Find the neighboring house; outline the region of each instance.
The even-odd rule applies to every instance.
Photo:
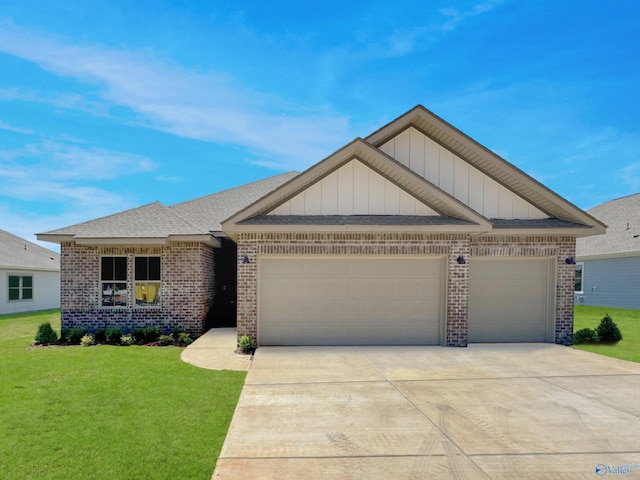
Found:
[[[636,309],[640,309],[640,193],[606,202],[589,210],[589,213],[608,225],[606,234],[597,237],[581,238],[577,240],[575,295],[575,300],[577,304]]]
[[[57,253],[4,231],[0,229],[0,315],[60,308],[60,255]]]
[[[366,138],[358,138],[301,174],[289,173],[170,207],[156,203],[93,221],[40,234],[38,238],[62,244],[62,329],[77,325],[93,328],[112,324],[128,328],[146,324],[181,325],[197,333],[219,322],[219,316],[232,315],[240,333],[255,336],[259,345],[346,344],[435,344],[464,347],[468,342],[572,342],[575,238],[605,233],[604,225],[419,105]]]

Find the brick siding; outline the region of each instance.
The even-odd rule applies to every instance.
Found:
[[[204,332],[206,314],[213,304],[215,285],[213,272],[214,260],[212,247],[196,242],[171,242],[167,245],[158,246],[78,245],[72,242],[66,242],[61,244],[61,318],[63,331],[77,326],[92,330],[108,327],[117,327],[126,331],[145,326],[159,326],[166,331],[179,326],[196,335]],[[102,307],[100,287],[100,256],[127,256],[127,307]],[[159,306],[135,306],[133,268],[134,256],[161,256],[161,294]]]
[[[248,334],[257,339],[257,303],[258,297],[257,260],[260,255],[430,255],[447,257],[446,329],[444,343],[448,346],[466,346],[468,339],[469,263],[474,257],[491,256],[505,256],[544,257],[556,259],[555,342],[569,346],[572,342],[573,320],[573,265],[566,265],[565,258],[575,255],[575,236],[491,236],[472,238],[468,235],[452,234],[352,233],[243,233],[239,235],[237,257],[238,265],[237,316],[238,334]],[[465,259],[465,263],[457,263],[459,255]],[[250,262],[243,263],[245,255]]]

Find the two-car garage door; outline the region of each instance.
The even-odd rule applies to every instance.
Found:
[[[390,345],[439,344],[442,336],[444,312],[444,259],[431,257],[266,257],[259,260],[259,341],[261,345],[352,345],[385,344]]]

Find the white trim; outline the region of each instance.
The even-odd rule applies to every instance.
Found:
[[[626,252],[616,252],[600,254],[586,255],[576,255],[576,261],[584,261],[602,259],[618,258],[633,257],[640,257],[640,251],[628,251]]]
[[[574,290],[574,295],[583,295],[584,293],[584,289],[585,269],[584,262],[577,261],[575,264],[576,269],[579,264],[582,267],[581,272],[581,282],[582,290],[578,291]],[[575,279],[574,281],[574,289],[575,287]]]

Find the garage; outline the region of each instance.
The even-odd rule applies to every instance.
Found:
[[[445,262],[443,257],[386,256],[366,257],[337,256],[333,257],[294,257],[264,256],[259,259],[258,326],[258,338],[260,345],[411,345],[416,344],[433,345],[441,343],[444,313],[444,294]]]
[[[469,298],[469,342],[536,342],[553,341],[554,336],[553,325],[553,308],[554,274],[552,260],[548,258],[494,257],[492,258],[473,258],[470,263]]]

